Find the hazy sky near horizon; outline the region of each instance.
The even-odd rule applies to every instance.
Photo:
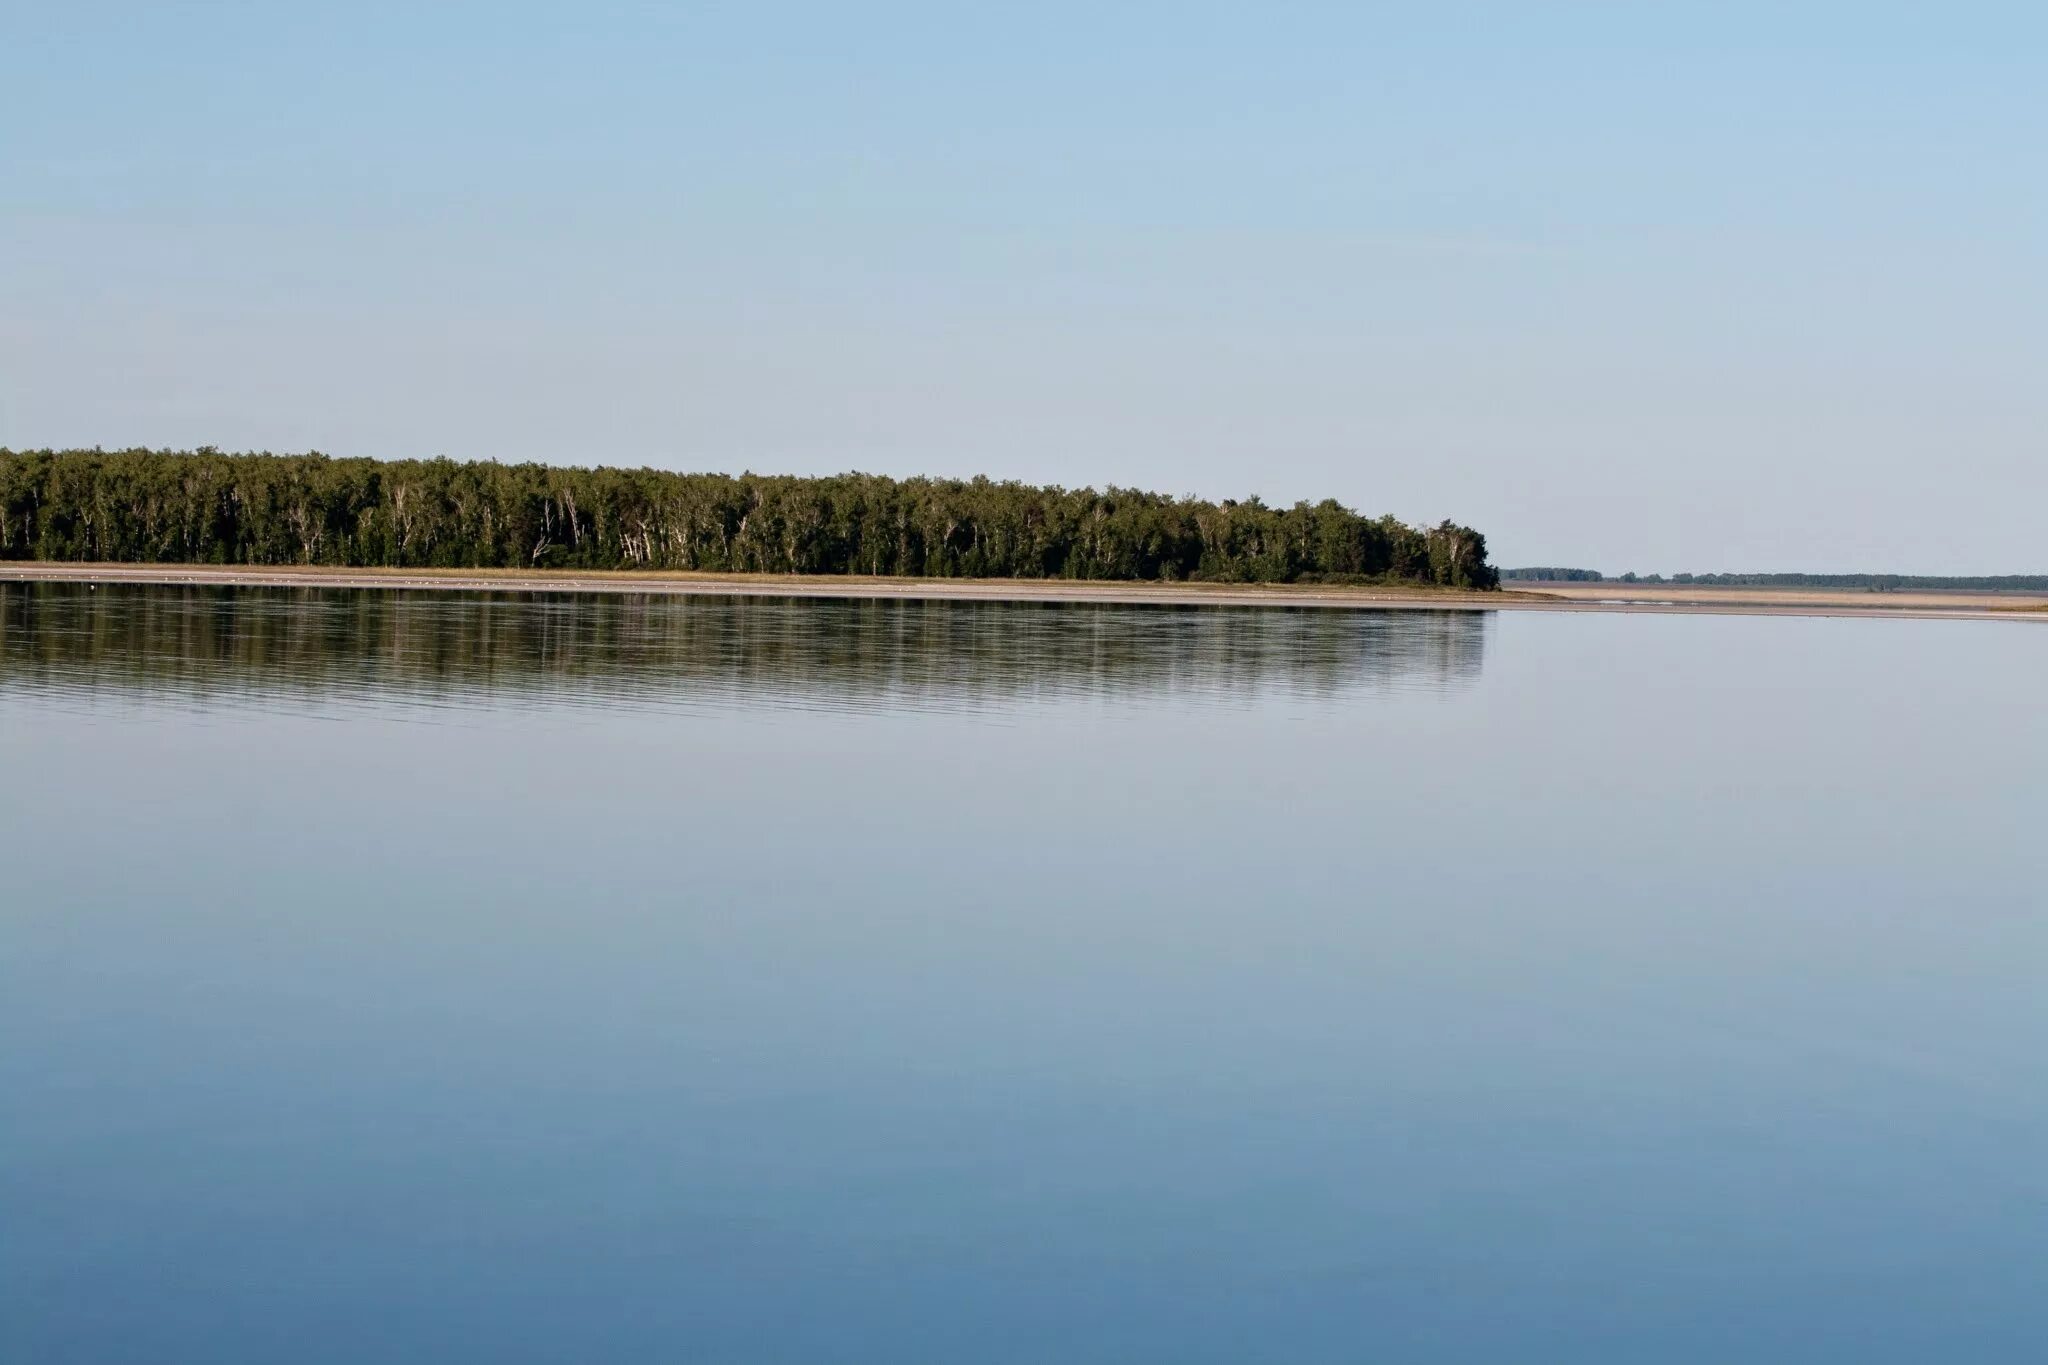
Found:
[[[1480,526],[1500,563],[1579,563],[1608,570],[1877,569],[1923,572],[2048,572],[2048,10],[2030,5],[899,4],[178,6],[0,1],[0,445],[192,446],[790,471],[993,476],[1284,500],[1331,495],[1367,511]]]

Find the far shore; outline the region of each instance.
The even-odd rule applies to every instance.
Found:
[[[647,571],[338,568],[318,566],[230,566],[163,564],[94,564],[0,561],[0,581],[452,591],[695,595],[737,597],[924,600],[1152,605],[1266,606],[1360,610],[1553,611],[2048,621],[2048,595],[1923,591],[1883,593],[1805,589],[1729,588],[1611,583],[1521,583],[1494,593],[1413,587],[988,579],[885,578],[827,575],[760,575]]]

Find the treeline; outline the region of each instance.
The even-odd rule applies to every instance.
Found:
[[[1124,489],[1072,490],[1008,482],[889,478],[859,473],[813,478],[450,461],[339,459],[320,455],[226,454],[207,448],[195,452],[0,450],[0,558],[63,561],[478,568],[653,569],[798,574],[1250,582],[1379,581],[1489,590],[1499,582],[1479,532],[1449,523],[1418,529],[1390,517],[1366,518],[1330,500],[1278,508],[1253,499],[1213,502]]]
[[[1590,582],[1603,582],[1603,574],[1598,570],[1558,567],[1523,567],[1498,570],[1501,581]]]

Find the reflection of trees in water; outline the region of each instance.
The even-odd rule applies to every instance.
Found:
[[[565,703],[725,701],[970,704],[1083,694],[1248,696],[1270,687],[1314,696],[1408,687],[1436,689],[1474,679],[1482,665],[1487,616],[1481,613],[863,600],[849,601],[656,596],[480,594],[357,590],[0,584],[0,687],[184,695],[459,699],[484,695]]]

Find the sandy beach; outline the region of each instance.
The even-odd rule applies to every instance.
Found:
[[[1523,584],[1494,593],[1351,586],[935,579],[618,572],[106,564],[0,562],[0,581],[407,590],[639,594],[1160,605],[1265,606],[1366,610],[1548,611],[1968,619],[2048,622],[2048,594],[1823,591],[1802,589],[1711,588],[1632,584]]]

